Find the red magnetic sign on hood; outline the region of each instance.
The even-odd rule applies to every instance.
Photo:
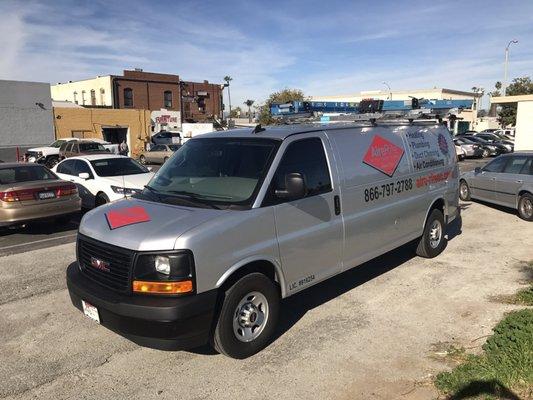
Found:
[[[140,206],[135,206],[133,207],[113,210],[106,213],[106,216],[110,229],[114,229],[125,226],[138,223],[147,222],[151,220],[150,217],[144,208]]]
[[[384,173],[390,177],[393,176],[404,153],[404,149],[378,135],[375,135],[363,159],[364,163]]]

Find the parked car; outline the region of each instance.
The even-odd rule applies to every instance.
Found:
[[[79,211],[81,206],[81,201],[76,186],[69,182],[65,182],[52,172],[42,165],[27,163],[2,163],[0,167],[0,226],[5,226],[29,223],[41,219],[54,218],[63,223],[69,220],[70,215]]]
[[[41,147],[28,149],[25,155],[25,161],[32,163],[38,163],[46,165],[48,168],[52,168],[58,163],[60,159],[59,157],[60,147],[70,141],[79,140],[75,138],[69,138],[67,139],[60,139],[55,141],[49,145]]]
[[[472,198],[486,201],[492,203],[513,208],[518,210],[518,215],[523,219],[529,221],[533,221],[533,151],[527,152],[517,152],[513,154],[503,155],[496,158],[482,168],[477,168],[473,171],[463,174],[460,179],[460,198],[465,201],[469,200]]]
[[[497,143],[502,145],[509,151],[507,152],[512,152],[514,149],[514,143],[507,140],[503,140],[498,136],[492,133],[482,134],[481,133],[476,136],[485,140],[490,143]]]
[[[87,155],[69,158],[56,165],[54,172],[61,178],[76,183],[82,200],[82,207],[87,208],[93,208],[111,201],[130,196],[138,192],[142,191],[153,175],[148,169],[129,157],[116,155],[107,154]]]
[[[481,145],[469,140],[464,137],[457,137],[453,139],[455,145],[460,147],[464,150],[465,157],[474,158],[487,157],[490,153],[488,149],[484,149]]]
[[[59,160],[65,160],[63,159],[81,155],[96,154],[108,154],[111,152],[105,148],[103,144],[90,140],[77,140],[73,141],[69,141],[62,144],[59,151]]]
[[[160,131],[152,136],[151,138],[151,142],[156,145],[165,144],[177,144],[180,142],[181,138],[181,132]]]
[[[459,145],[455,144],[455,149],[458,160],[461,161],[466,158],[466,151]]]
[[[139,161],[143,164],[156,163],[164,164],[172,155],[177,150],[182,146],[175,144],[169,145],[152,145],[150,149],[141,153],[139,157]]]
[[[493,142],[489,142],[482,138],[477,135],[475,136],[463,136],[460,138],[465,138],[482,146],[484,150],[487,150],[483,153],[483,157],[492,156],[496,156],[502,154],[508,153],[509,151],[506,147],[498,143]]]
[[[209,133],[188,140],[156,174],[140,194],[103,206],[85,215],[79,228],[77,261],[67,268],[67,285],[73,305],[101,324],[142,345],[170,350],[193,347],[211,342],[220,353],[237,358],[245,358],[264,348],[277,328],[280,300],[413,240],[417,241],[417,255],[435,258],[446,246],[446,225],[459,215],[458,168],[454,145],[446,127],[429,121],[393,121],[369,125],[365,122],[342,125],[292,125]]]

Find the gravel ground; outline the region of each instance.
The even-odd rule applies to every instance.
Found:
[[[73,243],[0,258],[0,397],[23,399],[175,399],[179,398],[200,399],[310,399],[425,399],[438,397],[431,383],[434,374],[451,366],[440,354],[449,342],[477,351],[502,315],[514,307],[494,301],[494,296],[513,293],[524,284],[525,274],[519,262],[533,259],[533,224],[522,221],[511,212],[475,203],[464,203],[463,227],[454,226],[448,247],[442,255],[432,260],[413,257],[410,248],[405,247],[356,268],[284,301],[278,337],[266,350],[244,361],[232,360],[204,348],[189,352],[166,352],[142,348],[90,321],[70,304],[64,281],[65,266],[76,257]]]

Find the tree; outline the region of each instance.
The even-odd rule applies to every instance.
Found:
[[[251,107],[254,103],[254,100],[247,99],[244,103],[248,108],[248,116],[249,122],[250,124],[252,119],[251,116]]]
[[[513,79],[512,83],[506,88],[505,95],[509,96],[533,94],[533,82],[530,77],[522,77]],[[502,127],[513,126],[516,124],[516,105],[503,104],[498,114],[498,121]],[[496,82],[495,86],[496,90],[490,93],[493,96],[499,96],[501,92],[500,91],[502,87],[501,82]]]
[[[233,79],[230,75],[226,76],[222,79],[227,83],[225,85],[228,89],[228,95],[229,111],[230,119],[232,114],[231,106],[230,87],[230,83]]]
[[[230,118],[239,118],[242,113],[242,109],[238,106],[232,109],[230,114]]]
[[[270,114],[270,108],[273,103],[285,103],[295,101],[303,101],[305,97],[303,91],[299,89],[292,89],[286,88],[280,91],[272,93],[263,105],[259,107],[259,122],[264,125],[270,124],[274,122]]]

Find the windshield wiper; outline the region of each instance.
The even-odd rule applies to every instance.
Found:
[[[148,190],[149,192],[153,194],[161,201],[161,196],[159,192],[155,189],[148,185],[144,185],[144,188]]]
[[[206,197],[191,192],[185,191],[184,191],[171,190],[167,192],[170,193],[175,196],[188,198],[194,200],[199,203],[207,205],[214,209],[218,209],[220,210],[221,208],[214,204],[208,201],[207,201]]]

